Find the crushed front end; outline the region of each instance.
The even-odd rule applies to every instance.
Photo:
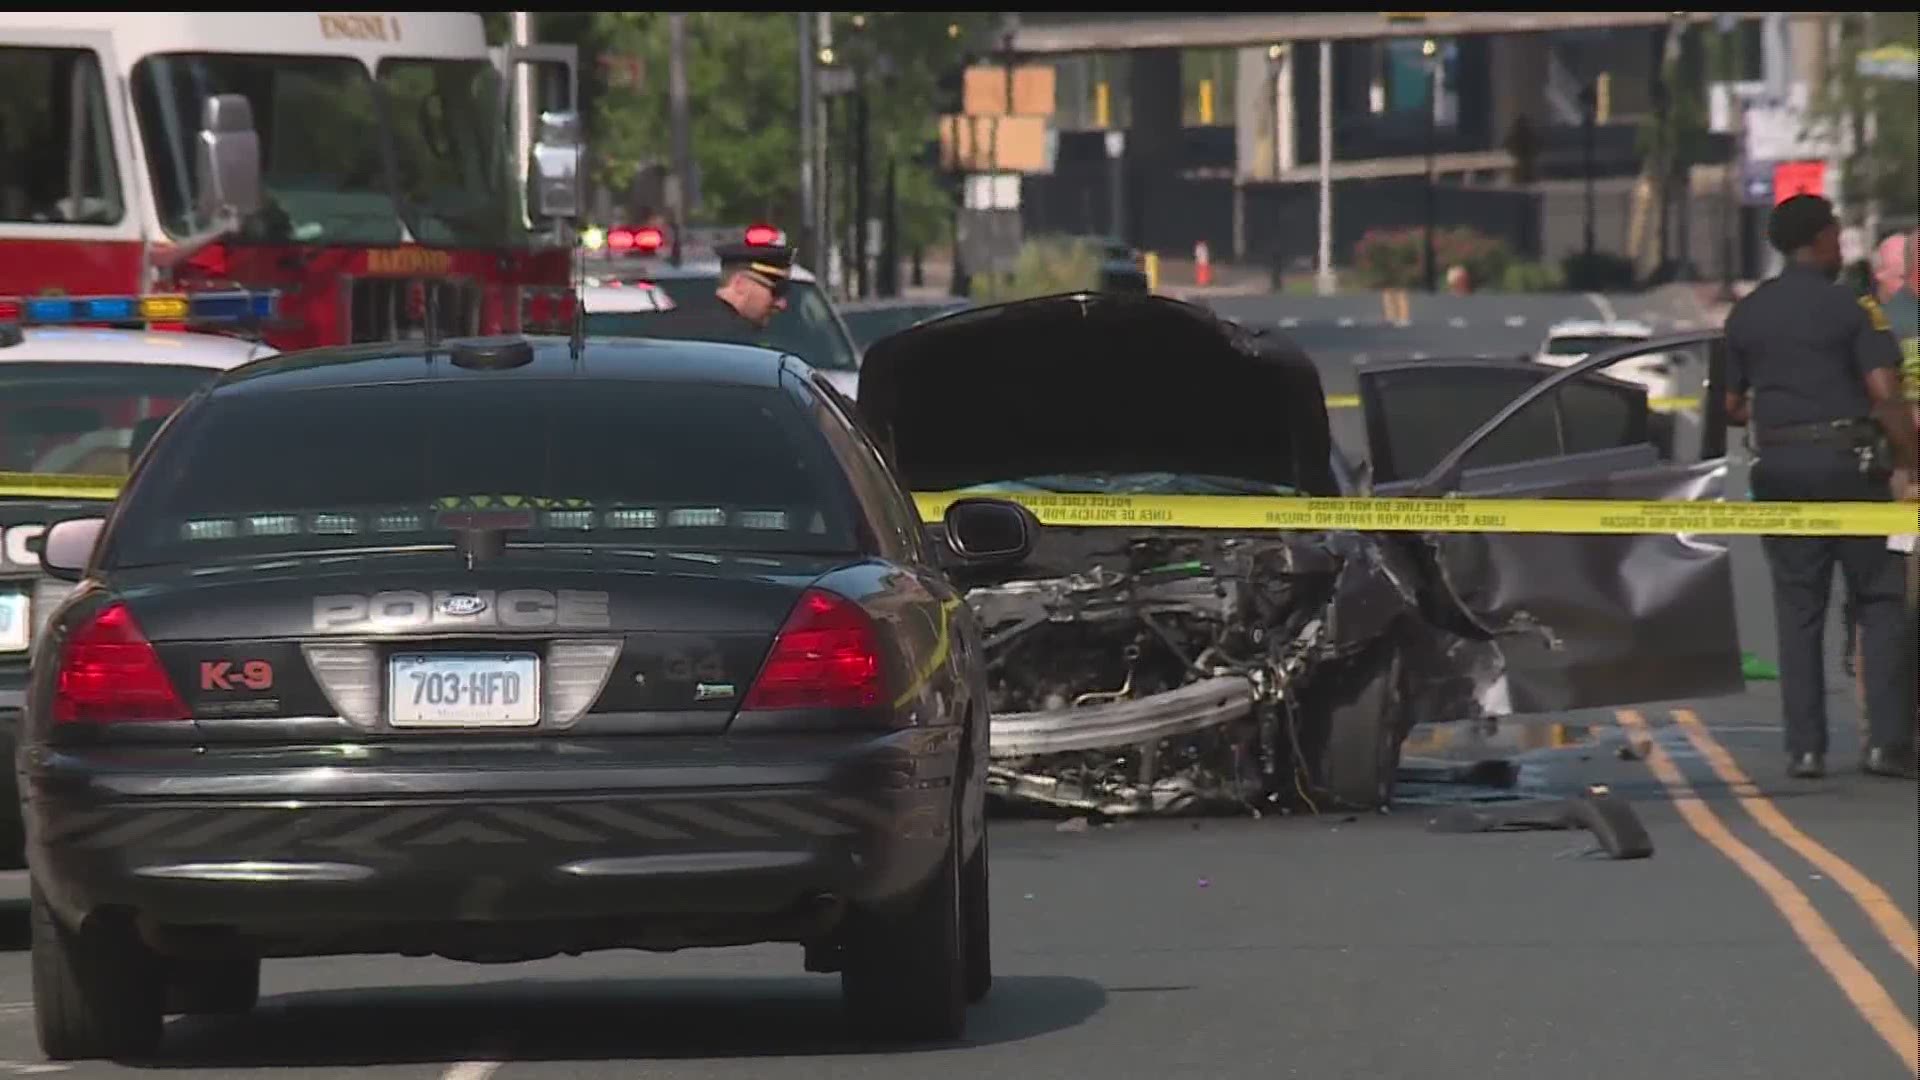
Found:
[[[990,792],[1003,799],[1113,816],[1254,811],[1286,800],[1312,786],[1316,687],[1385,650],[1403,649],[1416,716],[1435,708],[1468,715],[1481,681],[1460,676],[1459,647],[1420,619],[1417,579],[1404,553],[1353,533],[1275,534],[1253,537],[1216,533],[1138,533],[1109,529],[1048,529],[1033,563],[1060,572],[971,589],[967,597],[986,637],[992,702]]]

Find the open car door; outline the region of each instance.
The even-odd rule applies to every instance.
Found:
[[[1372,461],[1373,494],[1530,499],[1719,500],[1725,485],[1724,355],[1717,331],[1662,338],[1597,353],[1565,369],[1520,360],[1426,361],[1363,367],[1358,386]],[[1517,714],[1732,694],[1743,688],[1729,551],[1724,545],[1688,534],[1582,535],[1492,533],[1430,535],[1444,595],[1479,629],[1495,635],[1506,661],[1508,705]],[[1669,417],[1655,415],[1641,385],[1606,377],[1604,368],[1654,351],[1692,358],[1688,382],[1700,392],[1694,408]]]

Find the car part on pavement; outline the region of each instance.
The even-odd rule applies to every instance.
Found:
[[[1567,799],[1542,803],[1500,806],[1492,808],[1464,805],[1447,807],[1430,822],[1430,831],[1446,833],[1585,829],[1593,835],[1601,850],[1614,860],[1631,860],[1651,857],[1655,849],[1650,835],[1631,802],[1615,795],[1605,785],[1591,785],[1580,794]]]

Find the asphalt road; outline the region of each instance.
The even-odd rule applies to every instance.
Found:
[[[1782,780],[1775,688],[1756,682],[1741,697],[1505,723],[1492,735],[1458,724],[1423,729],[1408,749],[1416,760],[1512,759],[1522,765],[1514,789],[1408,782],[1393,814],[1120,824],[1070,832],[1049,821],[996,821],[993,827],[996,984],[962,1046],[876,1051],[844,1036],[834,978],[802,974],[798,949],[774,947],[658,956],[618,952],[502,968],[384,957],[268,962],[261,1008],[247,1018],[175,1020],[154,1062],[44,1064],[34,1043],[23,911],[0,904],[0,1078],[11,1075],[551,1080],[1018,1077],[1022,1080],[1431,1077],[1437,1080],[1597,1080],[1639,1075],[1710,1080],[1828,1076],[1860,1080],[1920,1075],[1914,1067],[1919,798],[1914,784],[1863,778],[1851,770],[1856,714],[1836,660],[1831,680],[1836,776],[1813,784]],[[1634,804],[1657,849],[1649,860],[1609,861],[1580,832],[1435,833],[1428,823],[1460,803],[1564,796],[1596,782]],[[1744,644],[1770,657],[1772,626],[1757,548],[1734,540]],[[1467,334],[1461,346],[1484,349],[1508,340]],[[1361,352],[1360,333],[1336,341]]]
[[[1071,833],[1043,820],[994,824],[995,987],[960,1046],[874,1052],[844,1037],[832,977],[802,975],[796,948],[662,955],[611,953],[502,969],[380,957],[268,962],[262,1007],[243,1019],[175,1021],[157,1061],[44,1065],[33,1042],[27,953],[0,952],[0,1075],[257,1077],[494,1078],[964,1078],[1209,1080],[1238,1077],[1612,1080],[1637,1075],[1713,1080],[1821,1076],[1866,1080],[1910,1076],[1914,1026],[1915,792],[1911,785],[1847,775],[1788,789],[1780,780],[1762,692],[1698,706],[1704,738],[1663,709],[1642,709],[1660,749],[1651,763],[1615,757],[1632,732],[1611,715],[1573,717],[1557,729],[1511,727],[1495,745],[1453,728],[1424,735],[1413,750],[1463,761],[1555,739],[1570,745],[1521,752],[1523,789],[1550,795],[1599,781],[1636,804],[1657,849],[1646,861],[1595,858],[1586,833],[1438,834],[1427,829],[1438,806],[1498,792],[1415,785],[1393,815],[1124,824]],[[1693,740],[1727,749],[1762,794],[1744,805]],[[1674,767],[1692,790],[1668,789],[1650,766]],[[20,947],[17,911],[8,919],[8,947]],[[1867,914],[1876,909],[1902,949]]]

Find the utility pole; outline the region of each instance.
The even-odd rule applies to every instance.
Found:
[[[1322,39],[1319,44],[1318,69],[1318,169],[1319,205],[1318,224],[1317,289],[1318,295],[1327,296],[1335,293],[1336,285],[1332,262],[1333,210],[1332,190],[1333,132],[1332,80],[1333,48],[1331,39]]]
[[[1429,84],[1429,99],[1426,110],[1425,166],[1425,221],[1423,245],[1424,288],[1427,293],[1435,293],[1437,281],[1435,244],[1436,208],[1436,173],[1435,150],[1438,98],[1440,82],[1437,58],[1437,43],[1429,37],[1422,42],[1422,54],[1426,61]]]
[[[686,14],[675,12],[668,15],[669,41],[669,101],[673,166],[673,176],[668,195],[672,228],[672,259],[676,265],[680,260],[683,234],[690,211],[693,169],[688,91],[685,24]]]
[[[533,110],[533,76],[526,66],[513,64],[509,72],[513,94],[513,115],[516,188],[526,190],[531,164],[531,149],[535,138]],[[535,38],[532,12],[510,12],[510,44],[516,48],[531,46]],[[528,199],[522,211],[530,225],[533,215],[532,200]]]
[[[814,12],[796,12],[799,71],[799,154],[800,158],[798,251],[803,260],[816,260],[818,256],[816,225],[818,220],[817,157],[816,153],[818,84],[815,72]]]

